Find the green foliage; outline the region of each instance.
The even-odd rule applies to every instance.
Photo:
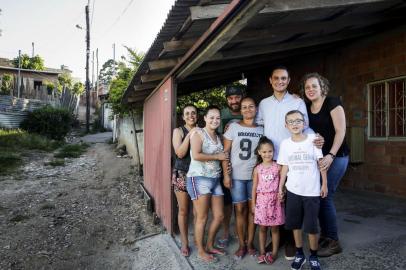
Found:
[[[45,165],[54,166],[52,167],[60,166],[64,166],[65,164],[65,160],[63,159],[54,159],[50,161],[45,164]]]
[[[10,152],[1,151],[0,154],[0,175],[10,171],[16,168],[21,161],[21,157],[19,154]]]
[[[144,56],[144,54],[136,51],[130,48],[125,46],[128,52],[128,58],[122,57],[125,62],[119,62],[117,66],[118,68],[117,76],[111,81],[110,86],[109,97],[108,101],[111,105],[114,114],[121,115],[128,115],[132,109],[132,107],[126,104],[121,103],[122,98],[133,76],[137,70]]]
[[[22,130],[15,130],[17,129],[10,130],[4,129],[0,129],[0,174],[9,172],[17,168],[21,163],[22,159],[21,157],[24,152],[30,150],[41,150],[45,151],[50,152],[56,149],[62,145],[62,142],[58,141],[50,140],[45,137],[41,136],[37,134],[30,134]]]
[[[0,94],[7,95],[11,94],[10,93],[12,81],[12,76],[8,74],[4,74],[2,78],[2,80],[0,88]]]
[[[63,89],[63,87],[66,87],[70,89],[72,88],[72,77],[70,73],[71,72],[64,72],[58,76],[58,83],[57,88],[59,93],[60,92],[61,93]]]
[[[77,158],[81,156],[86,150],[89,146],[89,145],[85,143],[80,143],[82,144],[71,144],[63,146],[62,148],[58,150],[58,151],[54,156],[54,157],[59,158]]]
[[[80,82],[76,82],[73,86],[72,92],[77,95],[80,95],[84,93],[85,92],[85,88],[84,84]]]
[[[62,140],[67,134],[70,131],[73,120],[73,116],[68,110],[60,108],[54,108],[50,106],[45,106],[41,108],[29,113],[27,118],[21,123],[21,128],[28,131],[28,132],[37,133],[47,137],[51,139]]]
[[[29,55],[27,54],[22,54],[21,57],[21,68],[26,69],[41,70],[45,70],[44,61],[39,55],[37,55],[33,57],[29,57]],[[19,58],[17,55],[17,57],[13,59],[13,62],[14,66],[18,68],[19,66]]]
[[[30,134],[25,131],[17,129],[8,130],[6,129],[0,129],[0,149],[6,151],[11,151],[18,152],[23,149],[24,150],[41,150],[49,152],[54,150],[61,146],[63,143],[59,141],[51,140],[43,136],[36,134]]]
[[[214,88],[201,91],[187,94],[188,95],[179,96],[177,102],[177,113],[181,113],[182,108],[189,104],[194,104],[198,108],[203,110],[210,105],[215,105],[221,108],[227,107],[227,104],[225,94],[225,87],[217,87],[219,88]]]
[[[44,61],[39,55],[33,56],[35,57],[30,58],[30,69],[39,70],[45,70]]]
[[[103,84],[109,85],[112,80],[117,72],[117,63],[112,59],[110,59],[104,63],[100,71],[99,77],[99,81],[102,85]]]

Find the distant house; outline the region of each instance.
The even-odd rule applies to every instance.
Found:
[[[18,69],[12,64],[11,60],[4,58],[0,58],[0,86],[2,83],[3,78],[6,74],[12,76],[12,80],[11,84],[10,95],[16,97],[19,95],[20,98],[35,99],[42,100],[46,100],[55,98],[55,94],[54,90],[47,89],[46,84],[48,83],[52,83],[56,85],[59,75],[65,72],[71,73],[71,71],[62,66],[61,69],[49,68],[45,68],[45,70],[20,69],[21,84],[20,85],[20,92],[18,93]]]

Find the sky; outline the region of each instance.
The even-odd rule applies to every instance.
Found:
[[[85,40],[86,32],[85,7],[89,0],[0,0],[0,28],[2,32],[0,39],[0,57],[12,59],[18,56],[18,50],[31,56],[32,52],[32,42],[34,42],[34,54],[43,57],[46,67],[59,68],[64,65],[73,71],[72,76],[78,78],[83,82],[86,76],[85,70],[86,62],[86,45]],[[90,41],[91,46],[89,75],[91,80],[92,54],[98,47],[99,57],[99,68],[109,59],[113,59],[113,44],[115,44],[116,61],[123,55],[127,55],[124,45],[143,52],[148,50],[164,23],[169,11],[176,0],[90,0],[90,20],[91,24]],[[75,25],[80,25],[82,29],[78,29]],[[94,62],[96,75],[96,58]]]

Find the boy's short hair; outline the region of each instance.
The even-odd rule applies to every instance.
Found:
[[[304,120],[304,115],[301,111],[297,110],[292,110],[288,112],[287,112],[285,116],[285,122],[287,121],[287,117],[290,115],[298,113],[299,114],[302,116],[302,120]]]

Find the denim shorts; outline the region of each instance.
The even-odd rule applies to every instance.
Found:
[[[220,178],[212,178],[200,176],[195,176],[197,177],[187,177],[187,191],[192,200],[196,200],[199,196],[203,195],[210,194],[213,196],[222,196],[224,195],[220,182]]]
[[[233,179],[232,182],[231,194],[233,203],[242,203],[252,199],[252,189],[253,181],[251,180],[239,180]]]

